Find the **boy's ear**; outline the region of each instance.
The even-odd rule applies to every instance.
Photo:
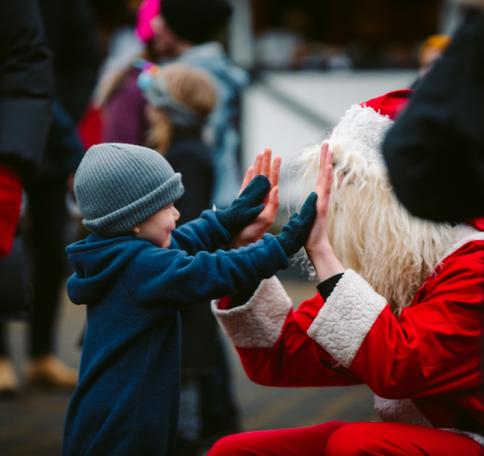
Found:
[[[140,233],[141,229],[137,226],[136,225],[133,229],[133,233],[136,235],[138,235]]]

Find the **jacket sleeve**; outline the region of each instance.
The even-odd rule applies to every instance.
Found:
[[[160,301],[166,301],[177,304],[187,304],[221,297],[228,294],[234,294],[238,290],[247,287],[254,287],[263,279],[271,276],[279,270],[287,267],[288,259],[278,240],[273,235],[265,235],[263,239],[246,247],[229,251],[219,250],[214,253],[200,252],[192,256],[181,250],[153,248],[144,249],[131,261],[129,273],[130,281],[130,293],[136,301],[143,305],[160,305]]]
[[[245,371],[251,380],[257,383],[269,386],[321,386],[358,384],[362,382],[350,371],[342,367],[306,332],[323,304],[322,298],[318,295],[305,301],[294,312],[291,300],[276,277],[263,281],[248,301],[242,306],[230,308],[232,298],[226,297],[211,304],[213,312],[226,333],[236,347]]]
[[[175,230],[172,234],[172,244],[171,248],[180,249],[184,250],[192,255],[202,250],[211,252],[217,249],[228,245],[232,239],[230,234],[219,221],[214,211],[208,210],[202,213],[201,217],[185,224]]]
[[[3,1],[0,8],[0,60],[2,69],[0,75],[0,162],[24,174],[31,173],[40,162],[50,123],[50,111],[53,88],[50,53],[46,46],[41,19],[36,1],[31,0]]]
[[[480,387],[480,349],[482,330],[480,317],[484,301],[484,245],[482,241],[477,251],[448,259],[436,276],[430,277],[417,294],[412,305],[404,309],[399,318],[394,315],[383,297],[374,291],[363,278],[351,270],[347,270],[309,328],[308,334],[338,362],[364,381],[377,395],[389,399],[415,398],[466,390]],[[472,245],[462,249],[472,249]]]
[[[407,209],[414,215],[438,221],[465,221],[483,214],[484,176],[484,129],[482,120],[484,115],[484,80],[482,76],[484,69],[484,11],[469,14],[459,29],[447,50],[422,81],[407,108],[397,120],[386,136],[383,146],[383,153],[395,193]]]

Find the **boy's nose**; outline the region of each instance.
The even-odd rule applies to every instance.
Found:
[[[180,213],[174,206],[175,218],[177,221],[180,217]]]

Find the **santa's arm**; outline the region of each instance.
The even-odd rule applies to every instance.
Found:
[[[484,264],[481,245],[480,252],[453,259],[444,264],[436,276],[430,278],[425,287],[419,292],[413,305],[404,309],[399,318],[393,315],[384,298],[375,292],[363,278],[351,270],[347,270],[310,326],[308,334],[335,359],[370,386],[376,394],[389,399],[414,398],[460,391],[477,388],[481,382],[479,356],[482,332],[480,317],[484,300]]]
[[[324,302],[319,295],[302,303],[297,311],[293,310],[292,302],[276,277],[263,281],[244,305],[232,307],[232,298],[227,297],[212,304],[214,314],[235,346],[247,375],[256,383],[271,386],[316,386],[347,385],[361,383],[355,375],[338,364],[326,351],[307,335],[307,330]]]

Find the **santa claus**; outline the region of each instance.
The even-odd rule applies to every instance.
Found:
[[[209,452],[209,456],[228,455],[337,455],[374,454],[397,455],[424,454],[482,454],[484,442],[484,406],[481,388],[480,352],[484,301],[484,236],[482,220],[455,226],[431,223],[412,217],[394,197],[380,152],[382,138],[410,97],[409,90],[399,90],[349,108],[326,142],[301,156],[302,182],[318,190],[318,216],[304,250],[319,281],[318,294],[298,305],[297,312],[277,277],[265,280],[257,288],[213,303],[213,311],[237,350],[247,375],[258,384],[278,386],[322,386],[366,384],[375,392],[375,407],[383,422],[363,423],[331,422],[310,427],[241,433],[220,439]]]

